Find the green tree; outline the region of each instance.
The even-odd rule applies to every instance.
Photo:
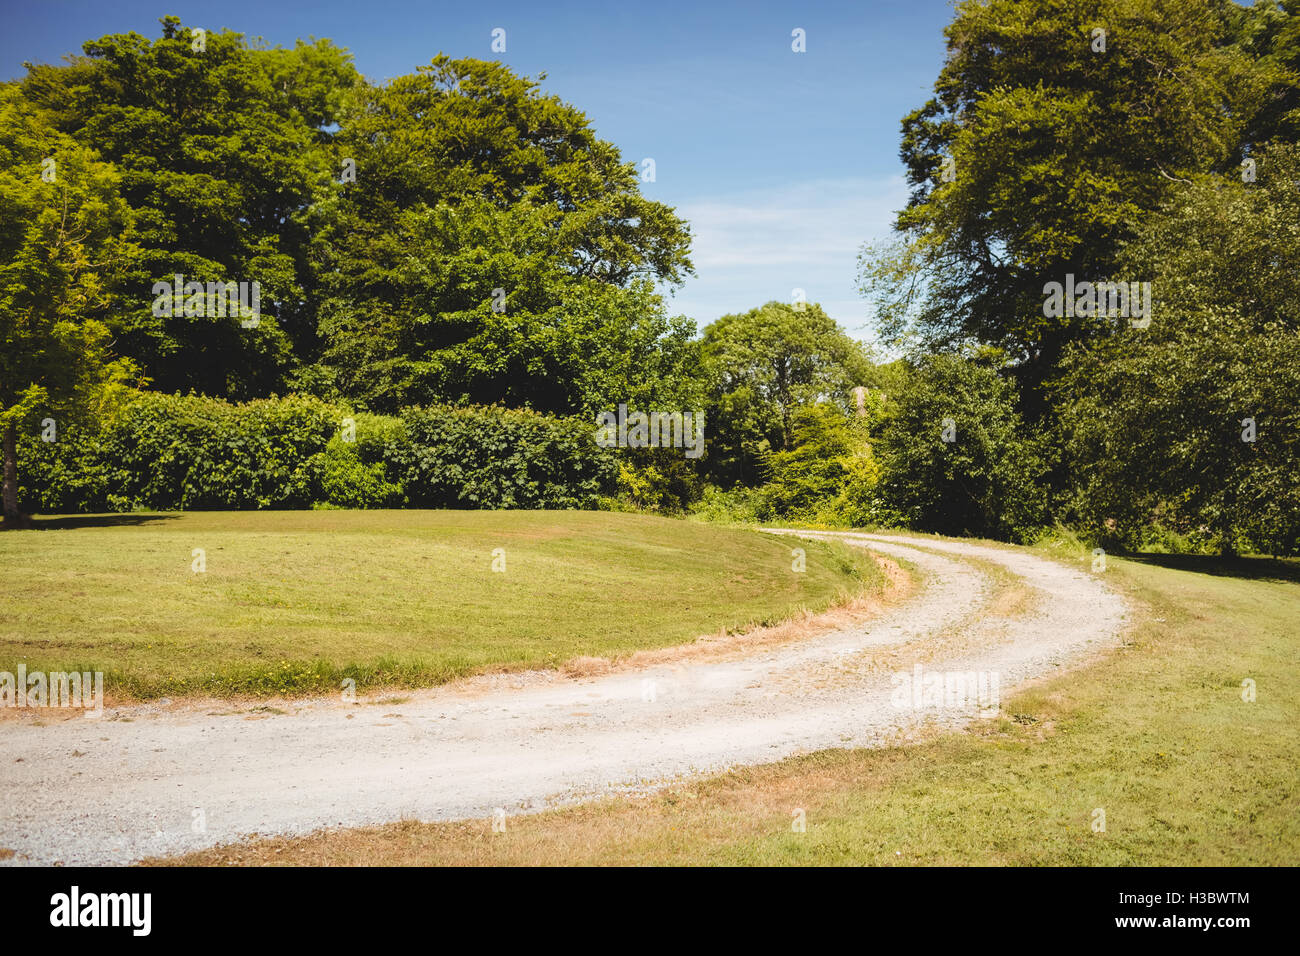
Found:
[[[661,376],[680,381],[692,327],[684,320],[668,320],[650,283],[678,283],[689,270],[689,230],[670,208],[641,196],[635,167],[622,161],[615,147],[597,138],[584,114],[498,63],[438,56],[431,64],[381,87],[361,86],[350,96],[333,149],[340,169],[350,160],[356,175],[317,210],[316,269],[325,278],[319,325],[326,346],[320,375],[350,399],[376,411],[432,401],[502,402],[567,413],[626,395],[677,389],[658,385]]]
[[[915,365],[902,387],[889,397],[893,409],[877,443],[884,474],[881,491],[885,504],[907,524],[922,530],[955,535],[969,534],[1005,538],[1022,538],[1047,521],[1047,494],[1042,483],[1047,469],[1038,446],[1024,436],[1024,426],[1016,408],[1015,384],[982,361],[954,356],[927,356]]]
[[[89,393],[108,383],[123,381],[133,373],[129,362],[112,358],[106,319],[114,307],[113,279],[131,266],[139,252],[130,243],[131,210],[120,194],[120,173],[51,127],[22,96],[14,84],[0,86],[0,429],[3,435],[3,512],[6,525],[19,521],[17,433],[38,411],[55,420],[55,430],[87,406]]]
[[[868,435],[871,422],[878,421],[881,410],[879,395],[872,394],[870,415],[846,415],[842,408],[822,402],[798,407],[791,416],[792,448],[770,454],[764,459],[769,482],[760,490],[768,517],[789,517],[823,523],[859,526],[875,522],[882,516],[874,493],[880,478],[880,467],[873,454]]]
[[[27,95],[52,113],[59,128],[122,170],[122,193],[135,211],[142,254],[122,283],[122,307],[113,315],[112,330],[123,353],[137,360],[158,388],[237,398],[261,396],[282,385],[297,356],[311,357],[315,344],[314,283],[309,266],[307,210],[332,187],[327,127],[333,123],[347,90],[359,80],[346,53],[323,40],[284,49],[253,49],[241,34],[225,31],[200,34],[174,17],[164,17],[161,38],[152,41],[136,33],[112,34],[84,44],[84,54],[64,66],[30,65],[22,86]],[[244,328],[237,317],[153,316],[153,284],[181,273],[187,281],[257,281],[261,290],[261,318],[256,328]]]
[[[847,335],[817,304],[806,304],[802,310],[785,303],[771,302],[747,312],[723,316],[703,330],[700,358],[708,394],[707,419],[710,429],[706,464],[713,479],[728,487],[738,483],[753,485],[762,480],[764,456],[793,448],[795,410],[801,406],[827,400],[846,411],[856,404],[850,389],[873,384],[873,369],[863,345]]]
[[[1044,285],[1070,274],[1091,281],[1113,274],[1118,251],[1140,220],[1196,172],[1236,168],[1261,116],[1295,90],[1295,78],[1249,47],[1264,16],[1218,0],[966,0],[946,31],[948,54],[930,101],[904,118],[901,152],[913,194],[896,222],[902,237],[893,243],[864,249],[861,270],[863,292],[875,301],[885,336],[933,350],[983,343],[1006,349],[1035,403],[1067,344],[1100,331],[1085,319],[1044,316]]]
[[[1180,188],[1161,214],[1148,220],[1122,255],[1127,267],[1151,269],[1155,304],[1148,328],[1127,328],[1072,352],[1059,389],[1077,498],[1075,515],[1095,535],[1137,547],[1150,535],[1165,530],[1228,553],[1246,547],[1288,554],[1300,548],[1300,323],[1295,304],[1299,300],[1300,224],[1300,148],[1287,144],[1258,153],[1258,181],[1244,184],[1238,176],[1203,176]]]
[[[625,287],[571,271],[565,264],[572,253],[564,234],[564,211],[531,196],[511,206],[499,209],[482,199],[432,207],[418,205],[399,214],[395,232],[367,248],[366,275],[375,282],[373,295],[354,287],[336,288],[323,305],[321,326],[326,372],[340,393],[367,409],[390,412],[436,401],[477,404],[496,403],[564,414],[628,405],[682,407],[692,393],[695,362],[694,324],[683,318],[669,318],[648,279],[632,279]]]
[[[1271,142],[1300,142],[1300,0],[1258,0],[1248,10],[1240,12],[1245,24],[1243,31],[1246,48],[1272,76],[1272,94],[1254,117],[1246,135],[1246,142],[1261,145]]]

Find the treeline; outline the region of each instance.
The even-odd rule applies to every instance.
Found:
[[[1108,546],[1296,552],[1300,535],[1300,219],[1300,3],[1266,0],[1247,8],[1218,0],[991,0],[961,3],[947,32],[948,54],[929,101],[904,118],[901,151],[912,193],[893,242],[863,249],[862,292],[873,301],[883,335],[917,362],[927,352],[959,356],[1013,384],[1023,440],[1032,447],[1030,523],[1065,522]],[[1150,285],[1152,309],[1145,317],[1098,302],[1097,289],[1114,283]],[[976,507],[965,518],[944,518],[944,505],[931,502],[917,521],[940,531],[978,526]],[[1055,309],[1048,292],[1075,283],[1074,309]],[[1018,511],[1019,490],[999,507]]]
[[[118,33],[88,42],[66,65],[30,65],[24,79],[0,85],[0,422],[4,432],[6,522],[19,517],[19,496],[50,508],[42,477],[18,478],[18,439],[37,468],[55,451],[29,443],[45,419],[58,420],[62,436],[115,435],[122,424],[103,414],[121,388],[196,395],[235,404],[291,394],[378,415],[455,406],[498,406],[562,418],[626,404],[639,408],[695,408],[699,387],[694,324],[668,315],[658,289],[690,273],[688,228],[669,208],[642,196],[635,167],[594,134],[585,115],[498,63],[438,56],[428,65],[379,87],[361,78],[346,51],[325,40],[268,50],[236,33],[203,31],[166,16],[160,38]],[[305,502],[319,491],[214,492],[197,485],[155,497],[128,489],[65,498],[62,507],[85,508],[108,502]],[[586,477],[576,472],[566,494],[426,492],[417,481],[412,501],[496,504],[589,501]],[[258,313],[208,306],[213,282],[255,288]]]
[[[892,242],[863,248],[859,278],[884,344],[901,359],[883,364],[814,304],[769,303],[707,326],[669,313],[661,293],[691,274],[689,227],[669,208],[642,195],[636,167],[594,134],[584,114],[498,63],[444,57],[379,87],[358,76],[346,51],[324,40],[267,50],[232,32],[202,33],[165,17],[161,38],[110,34],[64,66],[33,65],[22,80],[0,86],[0,423],[5,427],[6,519],[28,510],[158,507],[626,507],[750,520],[895,525],[1024,541],[1059,523],[1111,548],[1300,550],[1300,208],[1300,11],[1293,0],[1244,7],[1214,0],[989,0],[958,5],[934,97],[904,119],[901,151],[912,193]],[[706,452],[595,446],[595,414],[619,407],[704,412]],[[259,282],[261,315],[154,308],[156,282]],[[168,457],[175,470],[151,477],[134,447]],[[38,439],[45,418],[59,423],[56,443]],[[342,441],[342,418],[357,424],[356,443]],[[140,389],[187,398],[129,397]]]
[[[376,413],[440,401],[521,406],[564,415],[620,398],[648,399],[670,384],[693,329],[685,319],[669,320],[650,283],[679,281],[690,269],[688,228],[669,208],[641,196],[634,167],[594,135],[584,115],[498,63],[438,57],[414,73],[376,87],[358,75],[347,52],[324,39],[285,49],[260,49],[235,32],[198,32],[167,16],[159,39],[121,33],[90,41],[69,65],[32,65],[24,79],[0,87],[4,187],[23,208],[13,210],[5,249],[14,307],[37,314],[72,297],[79,317],[96,317],[113,337],[112,355],[129,361],[131,375],[158,391],[196,393],[239,401],[295,390],[356,403]],[[176,277],[186,283],[259,282],[261,311],[254,327],[224,315],[156,314],[154,284]],[[57,237],[76,244],[51,256],[46,234],[28,234],[44,213],[70,202],[83,220]],[[7,379],[6,408],[22,384]],[[92,272],[94,288],[77,287]]]

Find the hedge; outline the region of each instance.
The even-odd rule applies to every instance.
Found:
[[[142,392],[98,426],[61,426],[53,443],[42,440],[39,428],[24,431],[19,444],[20,508],[39,513],[151,510],[279,509],[317,506],[459,508],[591,508],[615,487],[616,455],[594,443],[594,425],[583,420],[491,407],[434,407],[405,410],[399,417],[362,414],[309,397],[275,398],[234,405],[216,399]]]
[[[408,410],[401,416],[407,432],[407,442],[387,446],[389,464],[405,489],[409,504],[418,507],[480,508],[593,508],[600,496],[613,490],[617,472],[614,454],[596,444],[594,423],[576,419],[561,419],[532,412],[476,407],[466,408],[438,407]]]

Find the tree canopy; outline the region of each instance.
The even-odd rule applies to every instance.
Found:
[[[1184,537],[1228,551],[1250,548],[1289,552],[1300,542],[1300,321],[1295,304],[1300,298],[1300,194],[1300,149],[1288,144],[1260,152],[1256,183],[1206,175],[1180,188],[1160,214],[1148,220],[1123,257],[1153,270],[1158,295],[1152,323],[1146,329],[1126,329],[1070,354],[1060,388],[1065,432],[1077,489],[1077,519],[1095,533],[1134,547],[1152,522]]]
[[[1297,89],[1294,5],[1259,4],[1248,10],[1223,0],[967,0],[946,31],[948,54],[929,101],[904,118],[901,153],[912,192],[908,205],[898,216],[899,240],[863,251],[863,292],[875,300],[886,338],[911,340],[920,350],[951,349],[975,343],[1003,347],[1033,389],[1050,376],[1067,345],[1098,333],[1096,326],[1074,317],[1043,315],[1043,284],[1072,275],[1094,282],[1114,275],[1119,251],[1146,214],[1156,211],[1182,181],[1198,173],[1234,171],[1252,146],[1293,128]],[[1150,278],[1139,267],[1132,280]]]
[[[787,303],[771,302],[744,313],[725,315],[704,329],[700,345],[711,429],[708,457],[709,472],[723,484],[756,484],[764,474],[763,461],[767,454],[791,450],[794,440],[793,416],[798,407],[824,401],[846,411],[855,403],[850,389],[872,383],[873,368],[863,345],[850,337],[815,303],[804,304],[802,309]]]
[[[358,80],[347,54],[325,41],[298,44],[293,50],[252,48],[242,35],[228,31],[199,34],[166,16],[161,37],[152,41],[136,33],[112,34],[84,44],[84,54],[63,66],[31,65],[21,92],[48,115],[56,128],[95,151],[120,172],[123,195],[135,213],[141,255],[120,283],[121,306],[112,323],[119,351],[137,361],[157,388],[190,389],[221,397],[252,398],[276,389],[315,336],[310,294],[314,281],[308,266],[306,213],[328,181],[324,126],[334,121],[342,91]],[[188,281],[258,281],[264,306],[258,326],[246,329],[236,317],[154,316],[152,284],[179,273]]]
[[[31,65],[17,89],[51,125],[114,168],[137,225],[139,255],[119,281],[111,328],[118,353],[134,360],[155,387],[242,400],[292,388],[351,400],[376,411],[446,400],[504,403],[550,411],[573,411],[606,399],[611,376],[633,375],[624,392],[661,392],[654,374],[674,375],[690,325],[667,316],[654,288],[689,275],[689,230],[670,208],[641,196],[636,172],[577,110],[499,63],[443,56],[382,86],[359,77],[348,53],[327,40],[299,41],[292,49],[266,48],[230,31],[208,33],[166,16],[157,40],[126,32],[95,39],[65,65]],[[256,326],[230,314],[155,315],[153,284],[180,274],[186,282],[258,282],[263,307]]]
[[[655,390],[648,379],[676,362],[690,324],[668,319],[652,285],[678,283],[689,270],[689,230],[670,208],[641,196],[633,166],[622,162],[615,147],[596,138],[583,114],[497,63],[442,57],[383,88],[358,87],[345,110],[333,148],[338,167],[355,170],[321,207],[313,261],[324,282],[319,324],[324,350],[321,364],[342,394],[379,411],[436,397],[459,401],[498,401],[561,413],[588,408],[610,398],[595,380],[629,376],[626,391]]]

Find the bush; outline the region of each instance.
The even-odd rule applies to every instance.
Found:
[[[880,444],[885,477],[881,485],[884,508],[893,510],[909,527],[951,535],[975,535],[1022,541],[1030,539],[1048,522],[1047,493],[1043,482],[1048,469],[1036,444],[1024,436],[1013,384],[985,364],[955,356],[927,356],[911,370],[894,397],[895,411],[883,430]]]
[[[57,427],[55,442],[42,441],[39,432],[20,431],[18,445],[19,506],[21,511],[31,513],[59,513],[106,510],[107,476],[103,461],[94,454],[96,433],[94,427],[82,421]]]
[[[392,461],[401,457],[400,449],[408,444],[405,424],[400,418],[359,413],[351,417],[353,430],[343,431],[331,438],[326,446],[322,482],[323,495],[327,504],[347,508],[394,508],[406,504],[404,489]]]
[[[438,407],[405,410],[402,415],[408,441],[386,443],[385,456],[392,475],[398,476],[411,506],[435,508],[592,508],[613,489],[616,476],[615,454],[595,444],[595,427],[585,419],[552,417],[529,411],[486,407]]]
[[[716,486],[705,486],[701,498],[691,508],[692,517],[706,521],[747,524],[760,522],[764,506],[763,494],[761,489],[739,485],[727,491]]]
[[[832,406],[820,403],[799,408],[792,415],[793,449],[772,454],[764,458],[770,481],[762,488],[762,518],[790,518],[825,525],[856,526],[871,524],[879,520],[880,505],[875,490],[880,478],[880,470],[867,439],[865,422]]]
[[[19,455],[24,508],[41,511],[80,511],[183,510],[308,507],[318,496],[324,449],[340,418],[337,409],[311,398],[268,399],[237,406],[204,397],[141,393],[96,428],[79,429],[41,450],[39,438],[30,435]]]
[[[622,450],[617,461],[617,497],[615,501],[602,504],[606,510],[623,510],[675,515],[683,513],[701,494],[700,480],[691,460],[684,457],[680,450],[668,448],[630,448]]]
[[[233,405],[215,399],[144,392],[137,395],[96,424],[68,425],[52,443],[41,440],[39,432],[23,434],[19,450],[20,507],[29,512],[60,513],[103,511],[302,508],[320,505],[335,507],[591,508],[615,487],[615,456],[594,443],[594,428],[588,422],[497,408],[437,408],[407,410],[400,418],[356,413],[311,397],[287,397]],[[355,440],[347,441],[341,430],[349,417],[355,423]]]

